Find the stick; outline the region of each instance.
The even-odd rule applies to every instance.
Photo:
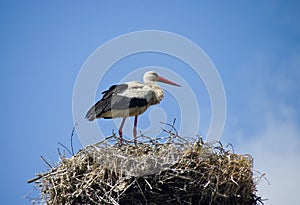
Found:
[[[42,156],[39,157],[52,169],[53,168],[51,164]]]

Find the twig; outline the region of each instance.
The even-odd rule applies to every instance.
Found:
[[[47,172],[43,174],[37,174],[37,177],[31,179],[27,181],[27,183],[31,183],[36,181],[44,177],[46,177],[50,175],[56,175],[56,174],[65,172],[65,170],[63,170],[57,171],[57,168],[54,168],[50,171],[52,172]]]
[[[40,179],[47,174],[38,174],[37,177],[31,179],[27,181],[27,183],[31,183],[36,181]]]
[[[151,185],[146,179],[146,178],[143,177],[143,178],[151,190],[152,190],[152,186]]]
[[[147,200],[143,192],[143,191],[140,186],[137,179],[136,178],[134,179],[137,185],[139,190],[140,190],[140,192],[144,199],[147,205]]]
[[[57,148],[57,150],[59,157],[60,160],[64,160],[66,158],[65,153],[65,149],[62,154],[59,148]]]
[[[58,142],[58,144],[64,148],[66,149],[64,150],[67,150],[70,155],[73,156],[72,152],[64,145],[62,143]]]
[[[76,126],[79,124],[76,123],[73,128],[71,133],[70,142],[71,146],[72,156],[74,156],[73,142],[73,138],[76,128]]]
[[[52,169],[53,168],[51,164],[42,156],[39,157]]]
[[[225,147],[228,148],[230,145],[232,152],[232,153],[236,153],[234,152],[234,148],[232,144],[231,143],[227,143],[229,144]]]
[[[173,124],[168,123],[164,122],[159,122],[162,124],[163,124],[167,125],[171,127],[172,128],[168,131],[166,132],[172,133],[172,131],[173,129],[178,137],[178,132],[174,126],[176,119],[177,118],[174,118],[173,123]]]

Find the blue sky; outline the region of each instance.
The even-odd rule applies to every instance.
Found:
[[[271,185],[262,181],[259,187],[260,194],[269,199],[265,204],[296,204],[299,179],[298,174],[300,170],[299,155],[300,135],[300,91],[300,26],[298,22],[300,5],[297,1],[191,1],[187,3],[180,1],[154,1],[148,2],[130,1],[0,1],[0,8],[0,57],[1,111],[2,115],[1,122],[2,137],[1,204],[30,204],[28,200],[23,198],[33,187],[25,182],[37,173],[48,169],[40,159],[41,155],[53,162],[57,161],[56,149],[59,142],[67,145],[73,124],[72,113],[72,97],[74,84],[81,67],[91,53],[105,42],[125,33],[151,29],[168,31],[184,36],[197,44],[207,53],[215,65],[222,79],[226,93],[227,103],[227,118],[224,132],[221,141],[233,143],[237,153],[249,153],[254,156],[255,168],[261,172],[266,173]],[[209,115],[209,99],[199,79],[195,79],[193,73],[185,72],[181,69],[184,65],[172,58],[150,54],[137,56],[132,56],[117,65],[100,85],[98,95],[112,83],[119,82],[128,71],[144,66],[154,65],[169,66],[193,86],[202,86],[200,90],[203,106],[199,108],[202,115],[204,128],[200,127],[200,134],[205,133]],[[167,95],[160,107],[167,107],[174,99]],[[76,139],[75,149],[80,149],[80,142]],[[147,121],[143,120],[141,126],[146,126]],[[118,66],[126,68],[119,72]]]

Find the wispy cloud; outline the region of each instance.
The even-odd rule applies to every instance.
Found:
[[[300,111],[299,106],[300,100],[300,62],[299,53],[291,53],[279,60],[269,55],[261,54],[245,68],[254,81],[255,86],[248,90],[249,94],[248,107],[249,116],[246,111],[239,114],[235,113],[233,117],[229,115],[229,121],[234,118],[234,122],[229,122],[227,132],[236,137],[235,142],[236,153],[250,153],[254,158],[254,169],[264,173],[270,184],[263,180],[259,183],[258,192],[264,198],[269,200],[265,204],[295,204],[299,203],[298,194],[298,186],[300,182],[299,172],[300,174],[300,134],[299,121]],[[244,118],[250,118],[247,122],[252,123],[251,127],[252,131],[249,134],[247,125],[239,122]]]
[[[266,204],[296,204],[299,202],[298,195],[298,185],[300,181],[299,175],[300,171],[300,162],[299,158],[300,154],[300,130],[291,117],[283,121],[274,116],[269,115],[265,128],[260,130],[253,136],[248,139],[245,139],[239,142],[237,146],[239,150],[245,153],[250,153],[254,158],[254,169],[266,174],[266,176],[270,183],[270,185],[263,180],[259,183],[258,190],[263,197],[269,199]],[[282,113],[282,115],[288,115],[287,113]],[[285,112],[285,110],[281,111]]]

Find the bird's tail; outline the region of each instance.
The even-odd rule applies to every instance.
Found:
[[[92,121],[96,119],[96,113],[95,106],[91,107],[89,111],[87,113],[85,117],[88,121]]]

